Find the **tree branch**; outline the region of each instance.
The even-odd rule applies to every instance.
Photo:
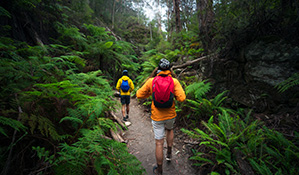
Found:
[[[195,59],[196,60],[187,61],[186,63],[179,65],[173,66],[172,69],[184,68],[185,67],[189,66],[198,62],[202,60],[216,56],[218,54],[210,54],[212,55],[208,55]]]

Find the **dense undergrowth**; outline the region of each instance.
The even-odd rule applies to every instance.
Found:
[[[225,91],[219,94],[212,99],[208,99],[206,95],[211,88],[211,84],[204,81],[192,84],[187,87],[186,91],[190,98],[185,105],[193,111],[188,115],[183,117],[183,120],[192,120],[190,127],[195,129],[183,129],[181,130],[199,142],[199,147],[193,150],[194,156],[190,157],[200,169],[201,173],[206,174],[208,173],[217,174],[297,174],[298,170],[299,153],[298,140],[299,133],[295,133],[296,137],[292,140],[287,139],[283,134],[266,127],[263,121],[257,120],[252,116],[252,111],[239,108],[237,111],[223,106],[226,98]]]
[[[31,46],[24,43],[15,41],[7,37],[2,37],[0,41],[1,49],[1,104],[0,130],[1,134],[1,153],[0,162],[3,174],[27,174],[31,173],[70,174],[140,174],[144,171],[140,163],[135,157],[128,153],[126,145],[106,138],[111,129],[116,130],[120,127],[113,122],[106,113],[116,103],[112,100],[113,90],[109,83],[112,79],[106,78],[110,71],[117,69],[123,64],[130,65],[134,64],[134,55],[129,55],[130,44],[120,41],[116,41],[102,28],[91,25],[84,25],[89,32],[85,35],[75,27],[68,27],[58,24],[58,30],[63,36],[54,44],[41,46]],[[106,70],[104,74],[101,70],[82,72],[90,58],[99,55],[106,58],[105,65],[113,64],[114,69]],[[63,43],[58,41],[68,41],[71,43]],[[123,54],[124,49],[129,54]]]
[[[109,118],[108,111],[116,104],[112,99],[114,86],[123,69],[129,70],[130,75],[138,89],[157,65],[161,58],[165,58],[174,63],[181,64],[210,53],[218,54],[224,59],[234,59],[246,45],[255,40],[284,40],[295,46],[298,45],[298,2],[276,0],[272,1],[214,1],[215,18],[209,31],[200,31],[198,27],[197,12],[191,15],[190,23],[185,23],[184,30],[167,34],[158,32],[157,28],[150,28],[154,38],[149,37],[150,31],[139,17],[129,16],[137,11],[125,8],[128,4],[122,4],[123,1],[114,1],[118,5],[118,21],[110,21],[111,14],[107,7],[112,7],[112,1],[88,1],[16,0],[5,3],[1,1],[0,12],[1,23],[0,52],[1,57],[0,68],[1,81],[0,94],[0,143],[0,160],[1,174],[143,174],[144,170],[139,161],[127,152],[126,145],[109,139],[110,130],[116,130],[121,128]],[[193,150],[194,154],[191,158],[203,174],[294,174],[298,172],[299,153],[298,133],[294,133],[293,140],[274,130],[252,116],[251,109],[232,109],[226,104],[227,90],[217,94],[210,93],[213,84],[199,75],[201,71],[198,63],[175,71],[188,96],[186,102],[177,104],[177,111],[182,117],[177,122],[186,128],[181,130],[200,142]],[[298,86],[298,72],[276,87],[281,92],[285,92],[291,87]],[[150,99],[142,102],[146,105],[152,103]],[[117,34],[108,31],[110,26]],[[192,71],[197,73],[190,75],[184,74]]]

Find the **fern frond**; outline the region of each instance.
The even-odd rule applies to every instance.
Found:
[[[220,107],[222,103],[227,97],[228,96],[223,97],[225,93],[229,92],[227,91],[223,91],[223,92],[218,94],[215,98],[211,100],[214,106],[219,107]]]
[[[275,86],[278,90],[281,93],[285,92],[285,91],[294,86],[298,86],[299,84],[299,73],[294,73],[293,75],[284,81]]]
[[[61,56],[61,58],[62,58],[69,61],[70,62],[74,62],[74,63],[83,67],[85,67],[86,61],[85,59],[78,57],[80,56],[73,55],[69,55],[67,56]]]
[[[81,124],[84,122],[80,119],[68,116],[64,117],[58,122],[60,123],[67,120],[73,122],[80,124]]]
[[[196,99],[200,99],[203,98],[203,97],[206,93],[210,91],[211,87],[211,83],[210,82],[206,83],[208,80],[204,80],[204,81],[194,83],[186,87],[186,94],[192,94],[194,95]]]
[[[100,39],[104,39],[109,37],[109,35],[107,35],[111,32],[105,31],[107,30],[103,27],[98,27],[94,25],[90,24],[84,24],[84,25],[93,37]]]
[[[7,10],[0,6],[0,16],[5,16],[11,18],[11,15]]]
[[[9,126],[14,129],[18,131],[23,130],[23,132],[26,128],[21,122],[13,119],[1,116],[0,117],[0,123],[3,125]],[[6,136],[8,136],[5,132],[4,128],[0,127],[0,133]]]
[[[30,130],[32,134],[37,130],[43,135],[48,137],[48,136],[52,137],[53,140],[61,141],[62,140],[69,137],[69,135],[59,135],[52,121],[45,117],[37,115],[32,115],[29,117],[25,116],[22,118],[22,122],[24,123],[28,123],[29,127],[30,125]]]

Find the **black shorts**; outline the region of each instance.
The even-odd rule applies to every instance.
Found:
[[[121,103],[122,105],[126,104],[130,104],[130,95],[121,95]]]

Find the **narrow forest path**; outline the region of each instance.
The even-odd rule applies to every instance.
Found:
[[[153,174],[152,170],[154,165],[156,164],[155,153],[155,144],[154,135],[151,122],[150,115],[150,111],[146,111],[144,106],[138,104],[137,98],[131,98],[129,120],[131,124],[128,128],[128,130],[124,131],[123,137],[127,141],[127,145],[130,153],[135,156],[136,156],[138,160],[142,162],[142,165],[145,169],[148,175],[152,175]],[[192,175],[196,174],[194,169],[192,167],[187,155],[182,147],[184,147],[184,143],[176,137],[178,132],[176,128],[174,131],[174,136],[173,157],[171,163],[167,162],[164,157],[163,170],[163,175]],[[117,117],[122,119],[121,110],[119,107],[116,112]],[[166,140],[164,143],[164,155],[166,152]],[[119,104],[119,98],[117,98]]]

